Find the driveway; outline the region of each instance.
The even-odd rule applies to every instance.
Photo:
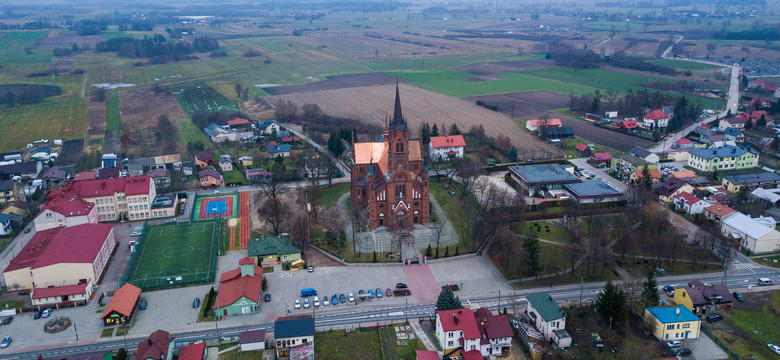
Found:
[[[588,158],[580,158],[576,159],[570,159],[569,161],[577,166],[582,168],[591,172],[596,176],[623,194],[627,189],[627,185],[620,181],[612,177],[607,174],[606,169],[597,168],[593,166],[587,162]]]
[[[691,349],[696,360],[715,360],[728,359],[729,357],[713,340],[703,333],[700,333],[700,337],[697,339],[684,341],[684,346]]]

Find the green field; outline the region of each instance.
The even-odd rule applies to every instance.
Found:
[[[187,151],[187,143],[201,141],[207,148],[213,144],[203,131],[195,126],[190,119],[177,119],[175,123],[177,130],[177,142],[179,145],[179,151],[183,153]]]
[[[658,60],[652,60],[648,62],[652,63],[670,67],[677,69],[684,70],[711,70],[721,68],[720,66],[713,65],[696,62],[692,61],[688,61],[668,59],[660,59]]]
[[[27,143],[35,139],[72,139],[85,137],[86,129],[87,105],[85,101],[79,100],[69,100],[53,103],[45,103],[20,106],[8,109],[4,106],[0,112],[0,126],[3,130],[3,136],[0,142],[0,151],[6,151],[19,148],[24,148]]]
[[[152,226],[147,227],[146,231],[137,251],[136,258],[129,273],[127,281],[145,290],[179,286],[213,281],[216,267],[216,250],[217,234],[215,221],[202,221],[197,223],[183,224],[172,224]]]
[[[40,38],[46,35],[47,31],[0,31],[0,64],[4,65],[0,73],[1,75],[23,76],[30,73],[45,71],[53,55],[53,49],[31,49],[28,54],[27,49],[31,48],[36,39]]]
[[[226,184],[240,184],[245,185],[250,183],[246,178],[244,174],[235,166],[234,169],[230,171],[223,173],[223,177]]]
[[[238,107],[236,102],[230,100],[203,82],[194,82],[171,89],[185,112],[190,116],[195,113],[233,112],[238,112]]]
[[[738,328],[751,338],[747,341],[738,338],[732,339],[737,334],[720,331],[713,331],[724,341],[729,344],[729,348],[743,358],[747,358],[750,356],[756,356],[761,359],[777,359],[776,355],[772,354],[765,344],[771,343],[777,344],[780,337],[780,326],[778,326],[778,313],[780,310],[780,291],[773,291],[764,295],[768,298],[768,302],[759,309],[741,309],[735,303],[735,309],[729,314],[724,314],[725,321]]]
[[[122,130],[122,124],[120,115],[119,104],[119,97],[115,94],[108,95],[105,105],[106,107],[106,131],[118,130]]]

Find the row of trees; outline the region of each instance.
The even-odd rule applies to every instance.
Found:
[[[212,52],[219,48],[219,44],[216,39],[207,37],[198,37],[193,42],[183,41],[169,42],[161,35],[157,34],[151,37],[145,37],[142,39],[137,39],[129,37],[120,37],[96,43],[96,52],[116,52],[118,56],[129,58],[156,58],[159,60],[182,60],[194,53]]]
[[[618,52],[613,54],[609,61],[610,64],[617,67],[626,68],[635,70],[655,72],[668,75],[672,75],[676,74],[676,70],[670,67],[651,63],[642,58],[627,55],[623,52]]]
[[[23,104],[36,103],[47,97],[61,94],[61,89],[56,86],[26,85],[8,85],[6,86],[0,86],[0,94],[4,94],[0,98],[0,104],[5,104],[9,107],[13,107],[19,104]]]
[[[547,53],[546,58],[555,60],[556,65],[574,68],[594,68],[599,67],[602,62],[602,60],[600,56],[591,50],[581,49],[575,47],[560,40],[547,43]]]

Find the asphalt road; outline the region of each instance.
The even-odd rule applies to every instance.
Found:
[[[316,316],[316,326],[322,330],[335,327],[372,326],[379,323],[399,322],[408,319],[412,320],[432,316],[435,303],[405,306],[379,307],[371,309],[362,308],[358,311]],[[597,292],[603,288],[604,282],[580,284],[558,286],[546,289],[540,288],[517,291],[512,293],[473,299],[463,298],[463,302],[495,310],[517,306],[521,308],[525,306],[527,294],[546,291],[557,301],[571,302],[586,301],[595,299]],[[0,355],[0,359],[33,359],[41,355],[45,358],[57,358],[69,355],[112,351],[127,346],[134,349],[143,338],[124,339],[76,344],[56,348],[32,350]],[[754,267],[751,272],[736,270],[732,271],[725,281],[730,289],[742,291],[755,291],[755,285],[758,277],[770,277],[776,284],[780,282],[780,270]],[[249,327],[234,327],[215,329],[202,331],[172,334],[178,341],[197,340],[229,336],[236,336],[240,331],[264,329],[269,333],[273,333],[273,322],[268,322]],[[658,278],[659,290],[663,285],[683,286],[693,278],[705,282],[718,283],[724,280],[723,272],[693,276],[685,275]]]

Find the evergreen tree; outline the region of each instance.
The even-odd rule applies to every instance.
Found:
[[[447,130],[447,128],[444,122],[440,128],[440,135],[442,136],[446,136],[448,135]]]
[[[438,259],[439,257],[439,248],[437,247],[435,251],[435,259]]]
[[[534,230],[529,230],[525,238],[522,246],[525,252],[525,260],[526,266],[528,270],[531,274],[536,275],[540,268],[539,258],[540,256],[540,247],[538,237]]]
[[[448,247],[445,247],[445,251],[444,256],[445,258],[449,256],[448,249]]]
[[[516,147],[513,145],[509,153],[508,154],[508,158],[512,161],[517,161],[517,156],[518,156]]]
[[[461,132],[456,124],[453,123],[450,128],[449,133],[449,135],[461,135]]]
[[[435,137],[440,136],[438,125],[434,123],[431,129],[430,135],[431,137]]]
[[[779,138],[776,134],[771,144],[771,149],[775,151],[776,153],[779,149],[780,151],[780,136]]]
[[[459,309],[463,308],[463,307],[458,297],[455,296],[453,292],[449,286],[445,286],[441,291],[438,297],[436,304],[436,310],[446,310]]]
[[[428,124],[427,122],[423,124],[421,131],[422,132],[422,136],[423,144],[427,146],[430,141],[431,133],[431,129],[429,123]]]
[[[590,110],[591,113],[598,113],[599,108],[600,104],[600,98],[596,96],[595,95],[592,99]]]
[[[377,263],[378,262],[377,258],[377,254],[375,250],[373,253],[373,257],[372,261],[373,263]]]
[[[658,291],[658,285],[656,277],[654,271],[648,271],[646,280],[643,284],[642,297],[646,306],[658,306],[660,299]]]
[[[240,83],[236,83],[234,89],[238,98],[240,98],[242,93],[243,88],[241,84]]]
[[[642,177],[643,175],[642,181],[643,185],[648,189],[650,189],[651,188],[652,180],[649,169],[647,164],[645,164],[642,170]]]
[[[745,129],[752,129],[753,127],[753,123],[752,119],[749,119],[745,124]]]
[[[432,246],[429,244],[426,250],[426,253],[425,253],[427,257],[431,257],[432,255]]]
[[[127,352],[125,348],[120,348],[117,352],[116,357],[113,359],[118,360],[125,360],[127,357]]]
[[[610,279],[605,285],[602,291],[597,295],[596,302],[596,311],[607,320],[609,321],[611,327],[615,324],[622,323],[626,317],[626,297],[624,292],[613,284]]]
[[[757,121],[756,126],[763,128],[764,127],[767,125],[767,122],[764,114],[763,113]]]

